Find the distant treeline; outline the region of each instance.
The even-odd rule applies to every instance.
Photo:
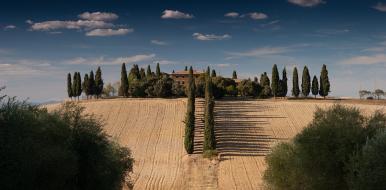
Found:
[[[128,73],[124,62],[121,67],[121,77],[120,81],[113,84],[110,83],[105,86],[102,78],[102,72],[99,66],[94,77],[93,71],[85,75],[82,84],[80,73],[75,71],[72,81],[70,72],[67,77],[67,88],[69,98],[78,97],[83,93],[87,98],[94,97],[98,98],[102,96],[108,97],[113,96],[118,92],[118,96],[125,97],[159,97],[163,98],[170,97],[187,97],[186,85],[180,83],[172,79],[171,75],[161,71],[159,63],[156,66],[156,72],[152,71],[149,64],[146,70],[138,67],[135,63]],[[212,80],[213,96],[217,99],[227,96],[237,96],[262,98],[279,97],[286,97],[288,93],[288,81],[286,68],[283,68],[281,78],[276,64],[273,65],[271,79],[265,71],[260,77],[260,82],[257,76],[253,80],[249,79],[241,80],[237,78],[237,72],[233,70],[232,78],[228,78],[221,76],[217,76],[215,69],[210,73]],[[318,95],[324,97],[328,96],[330,89],[330,84],[326,65],[323,64],[319,78],[314,74],[312,80],[307,66],[304,67],[300,87],[299,86],[299,77],[297,68],[294,66],[292,78],[292,88],[291,93],[293,97],[307,97],[312,93],[315,97]],[[205,93],[205,74],[203,71],[195,80],[195,97],[204,97]],[[187,73],[187,66],[185,70]]]

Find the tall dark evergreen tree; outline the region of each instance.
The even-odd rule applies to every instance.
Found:
[[[315,99],[318,94],[319,88],[318,80],[316,76],[316,74],[313,78],[312,83],[312,93],[315,97]]]
[[[128,75],[129,82],[136,81],[134,80],[139,80],[141,78],[140,73],[140,72],[139,68],[137,64],[133,64],[132,68],[130,69],[129,76]]]
[[[88,83],[88,87],[87,90],[89,90],[88,94],[92,96],[95,95],[96,88],[94,75],[93,71],[90,71]]]
[[[298,97],[300,93],[299,85],[298,74],[297,68],[295,67],[293,71],[293,81],[292,94],[293,96]]]
[[[212,151],[216,149],[216,144],[214,130],[214,101],[213,94],[212,81],[212,77],[210,77],[210,69],[209,66],[206,73],[205,94],[205,117],[204,142],[204,152],[208,151]]]
[[[129,87],[127,73],[126,67],[124,62],[122,65],[121,72],[121,76],[120,91],[119,95],[126,97],[128,97],[128,91]]]
[[[279,84],[279,79],[280,81],[279,75],[278,68],[277,70],[277,66],[278,65],[274,64],[272,69],[271,86],[272,93],[274,97],[278,96]]]
[[[309,71],[307,67],[308,66],[304,66],[302,77],[302,85],[301,83],[302,90],[302,94],[305,98],[306,97],[309,95],[311,88],[311,81]]]
[[[258,84],[258,77],[255,76],[253,81]]]
[[[156,77],[159,78],[161,77],[161,72],[159,63],[157,63],[156,68]]]
[[[72,88],[72,95],[74,98],[75,100],[77,96],[77,90],[78,86],[77,88],[78,83],[77,82],[78,78],[77,78],[78,76],[76,71],[73,75]]]
[[[184,143],[185,149],[188,154],[192,154],[194,150],[194,141],[195,121],[195,84],[192,67],[190,67],[189,72],[189,77],[187,94],[188,98],[187,107],[187,111],[185,119],[185,136]]]
[[[188,71],[188,67],[186,65],[184,71]]]
[[[103,90],[104,83],[102,77],[102,72],[100,68],[101,67],[98,67],[96,72],[95,79],[95,94],[97,98],[102,94]]]
[[[211,77],[217,77],[216,71],[213,69],[211,75]]]
[[[78,99],[79,101],[79,96],[81,96],[82,92],[82,84],[81,75],[79,71],[77,74],[77,82],[76,80],[77,84],[77,88],[76,90]]]
[[[150,65],[148,65],[147,68],[146,73],[146,77],[148,80],[152,78],[152,73]]]
[[[145,70],[146,69],[142,68],[140,70],[140,79],[142,80],[146,80],[146,75]]]
[[[234,70],[232,74],[232,79],[237,79],[237,74],[235,70]]]
[[[330,90],[330,84],[328,74],[328,72],[325,64],[324,66],[323,64],[320,77],[320,87],[319,94],[323,97],[325,98],[329,94]]]
[[[68,72],[67,79],[67,89],[68,97],[72,99],[73,95],[72,84],[71,74],[69,73]]]
[[[286,97],[288,90],[288,86],[287,82],[288,80],[286,70],[285,66],[282,72],[282,90],[281,95],[282,97]]]
[[[90,94],[89,95],[90,90],[88,89],[89,87],[89,78],[88,74],[85,74],[82,87],[83,91],[85,94],[87,99],[88,99]]]

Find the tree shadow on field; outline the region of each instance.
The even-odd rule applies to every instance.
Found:
[[[215,132],[217,145],[217,149],[222,158],[226,156],[266,156],[270,151],[272,142],[279,140],[269,135],[264,130],[264,126],[269,124],[269,119],[282,118],[286,118],[279,115],[271,115],[263,114],[263,111],[272,110],[276,107],[264,105],[258,102],[242,101],[235,101],[223,100],[221,101],[216,101],[215,108]]]

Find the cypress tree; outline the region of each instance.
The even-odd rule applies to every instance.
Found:
[[[254,82],[258,84],[258,79],[255,75],[254,80]]]
[[[79,96],[81,96],[82,92],[82,86],[81,75],[79,71],[77,74],[77,88],[76,92],[77,90],[77,95],[79,101]]]
[[[215,136],[214,131],[214,105],[213,94],[212,83],[212,79],[210,76],[210,68],[208,67],[206,74],[205,95],[205,120],[204,141],[204,152],[207,151],[215,150],[216,148]]]
[[[299,85],[298,76],[298,72],[296,66],[293,71],[293,82],[292,95],[296,97],[298,97],[300,92]]]
[[[327,65],[323,65],[321,72],[320,79],[319,84],[320,82],[320,87],[319,94],[325,98],[329,94],[330,90],[330,84],[329,80],[328,73],[326,66]]]
[[[102,72],[100,68],[101,67],[98,67],[96,72],[95,79],[95,94],[97,97],[98,98],[102,94],[103,88],[104,83],[102,77]]]
[[[270,81],[268,76],[266,72],[264,72],[261,76],[260,82],[262,87],[267,86],[271,87],[270,86]]]
[[[135,80],[139,80],[141,78],[140,73],[140,72],[139,68],[137,64],[133,64],[132,68],[130,69],[129,76],[128,75],[129,82],[131,82]]]
[[[120,90],[121,94],[119,94],[125,97],[128,97],[128,89],[129,87],[127,73],[125,63],[123,63],[121,69],[121,81]]]
[[[95,95],[96,87],[95,82],[94,75],[93,71],[90,71],[88,83],[88,88],[87,88],[89,92],[88,92],[91,96]]]
[[[160,67],[159,63],[157,63],[156,68],[156,77],[159,78],[161,77],[161,74]]]
[[[282,92],[281,96],[284,97],[286,97],[288,91],[288,87],[287,82],[288,81],[287,76],[286,69],[285,66],[282,72]]]
[[[89,93],[89,88],[88,90],[89,86],[89,79],[88,74],[85,74],[83,84],[83,91],[86,95],[87,100],[90,94]]]
[[[71,79],[71,75],[72,74],[68,73],[67,78],[67,89],[68,97],[72,99],[73,95],[72,84]]]
[[[187,111],[185,119],[185,136],[184,143],[185,149],[188,154],[192,154],[194,150],[194,143],[195,113],[195,84],[192,67],[190,67],[189,71],[188,92],[187,91],[188,98],[187,107]]]
[[[278,96],[279,82],[280,78],[279,80],[279,75],[278,71],[277,66],[278,65],[274,64],[272,70],[272,76],[271,87],[272,93],[274,97]]]
[[[184,71],[188,71],[188,67],[186,65]]]
[[[152,77],[152,73],[150,65],[148,65],[147,68],[146,73],[146,77],[147,79],[151,79]]]
[[[72,87],[72,95],[76,100],[77,94],[77,84],[78,86],[77,79],[77,72],[74,72],[73,76]]]
[[[211,77],[216,77],[217,75],[215,70],[213,68],[211,75]]]
[[[234,70],[232,74],[232,79],[237,79],[237,74],[235,70]]]
[[[312,83],[312,93],[315,97],[315,99],[317,94],[318,96],[319,87],[318,80],[316,76],[316,74],[313,78]]]
[[[306,97],[309,95],[311,87],[311,81],[308,68],[307,67],[306,65],[303,70],[302,79],[302,85],[301,83],[302,90],[302,94],[305,98]]]
[[[142,68],[140,70],[140,79],[142,80],[146,80],[146,75],[145,70],[146,69]]]

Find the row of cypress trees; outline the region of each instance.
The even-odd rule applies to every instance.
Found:
[[[272,69],[272,76],[271,81],[272,79],[271,88],[271,92],[274,97],[284,97],[286,96],[288,91],[287,80],[286,67],[285,69],[285,66],[282,72],[282,79],[280,79],[278,69],[276,64],[275,63]],[[260,80],[268,84],[262,84],[264,85],[268,85],[269,87],[269,79],[266,74],[265,72],[264,74]]]
[[[73,76],[73,80],[71,80],[71,73],[68,73],[67,78],[67,89],[68,97],[72,99],[74,97],[79,99],[79,97],[82,93],[82,92],[86,95],[87,99],[91,96],[96,96],[98,99],[101,95],[103,90],[103,87],[104,83],[102,77],[102,72],[100,67],[98,67],[94,78],[94,73],[92,70],[89,74],[85,74],[82,84],[81,77],[81,76],[80,72],[75,72]]]
[[[188,154],[192,154],[194,150],[194,141],[195,121],[195,80],[193,75],[193,71],[192,67],[190,67],[189,72],[189,78],[187,92],[187,98],[188,96],[187,105],[187,110],[185,118],[185,136],[184,143],[185,149]]]
[[[213,94],[212,82],[212,78],[210,75],[210,69],[208,66],[205,76],[205,100],[204,121],[204,139],[203,150],[204,154],[206,153],[210,153],[214,151],[215,151],[216,147],[215,135],[214,130],[214,108],[215,104]]]
[[[311,83],[311,79],[308,68],[306,65],[303,69],[301,89],[301,91],[300,92],[299,85],[298,72],[296,67],[294,68],[293,73],[293,84],[292,95],[296,97],[299,97],[300,93],[301,93],[303,97],[308,97],[310,93],[311,92],[315,97],[319,94],[321,96],[325,98],[329,94],[330,90],[330,84],[328,75],[328,71],[326,65],[323,65],[322,68],[319,83],[315,74],[313,78]]]
[[[82,84],[81,80],[81,76],[79,72],[75,72],[73,76],[73,82],[71,79],[71,73],[68,73],[67,78],[67,89],[68,97],[72,99],[73,97],[78,99],[82,92],[82,88],[81,84]]]

